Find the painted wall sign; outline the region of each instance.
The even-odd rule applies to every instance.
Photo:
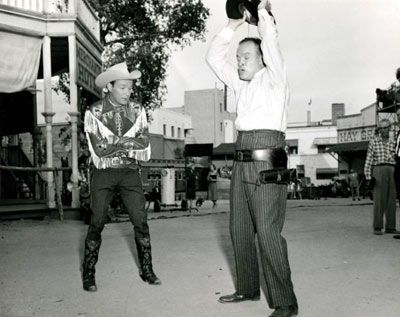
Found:
[[[364,127],[360,128],[350,129],[338,131],[338,143],[347,143],[352,142],[369,141],[375,134],[375,127]]]
[[[95,86],[95,77],[102,71],[101,63],[90,54],[82,44],[77,41],[76,54],[77,52],[77,84],[83,87],[96,96],[101,97],[101,90]]]

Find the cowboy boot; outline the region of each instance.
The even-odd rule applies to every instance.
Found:
[[[93,292],[97,291],[97,288],[95,280],[95,266],[98,260],[99,251],[101,243],[101,240],[91,240],[85,239],[85,247],[83,265],[83,274],[82,272],[83,286],[84,290],[88,291]]]
[[[139,274],[143,281],[147,282],[149,284],[154,285],[158,285],[162,283],[153,271],[152,265],[151,246],[149,238],[135,238],[140,266]]]

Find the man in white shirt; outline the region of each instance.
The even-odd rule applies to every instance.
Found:
[[[237,107],[237,118],[235,122],[238,134],[231,184],[230,207],[230,230],[235,257],[236,269],[236,293],[220,297],[219,301],[223,303],[233,303],[248,300],[258,300],[260,296],[260,287],[258,263],[255,241],[255,234],[257,234],[264,277],[268,290],[266,295],[269,306],[274,310],[270,317],[284,317],[297,316],[298,311],[297,300],[293,289],[287,251],[286,241],[281,235],[285,217],[287,192],[287,185],[278,183],[262,184],[258,181],[260,171],[276,168],[286,168],[287,158],[284,151],[289,93],[285,67],[279,48],[276,28],[273,17],[268,14],[270,3],[266,0],[261,0],[258,5],[258,31],[261,38],[247,38],[241,41],[237,50],[237,68],[228,63],[227,56],[230,42],[236,30],[243,24],[250,14],[247,10],[244,10],[242,19],[229,19],[228,25],[214,38],[207,54],[206,60],[219,78],[234,91]]]

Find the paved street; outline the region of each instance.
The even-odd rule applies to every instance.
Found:
[[[259,302],[246,302],[238,304],[221,304],[217,302],[219,295],[234,292],[233,267],[233,257],[228,228],[228,201],[221,201],[217,209],[210,209],[211,203],[206,201],[200,211],[191,213],[177,211],[148,214],[153,246],[154,270],[164,283],[160,286],[150,286],[142,282],[138,274],[133,236],[131,225],[126,222],[108,224],[103,233],[103,240],[97,271],[98,293],[88,293],[82,290],[80,271],[83,243],[87,228],[81,221],[35,220],[8,221],[0,223],[0,317],[23,317],[27,316],[52,317],[88,316],[105,317],[209,317],[213,316],[246,317],[268,316],[271,311],[266,304],[264,295]],[[288,201],[287,218],[283,234],[287,238],[293,280],[300,307],[300,317],[400,317],[400,240],[393,239],[392,235],[374,236],[371,229],[372,203],[369,199],[354,203],[349,199]]]

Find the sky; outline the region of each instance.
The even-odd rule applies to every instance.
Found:
[[[307,111],[311,110],[311,121],[318,121],[331,118],[331,103],[345,102],[345,115],[354,114],[375,101],[375,88],[387,89],[395,80],[395,70],[400,67],[400,0],[271,0],[273,13],[277,21],[281,50],[286,63],[291,93],[291,99],[289,109],[289,122],[305,122],[307,118]],[[211,15],[207,23],[206,42],[197,41],[182,50],[174,51],[169,63],[166,82],[168,90],[164,107],[178,107],[184,105],[184,91],[201,89],[224,88],[222,84],[206,64],[204,57],[211,40],[227,23],[225,8],[225,0],[202,0],[205,6],[209,8]],[[235,63],[234,59],[238,41],[245,36],[257,36],[257,28],[245,24],[235,35],[229,55],[231,62]],[[233,98],[229,98],[229,109],[233,110]]]

